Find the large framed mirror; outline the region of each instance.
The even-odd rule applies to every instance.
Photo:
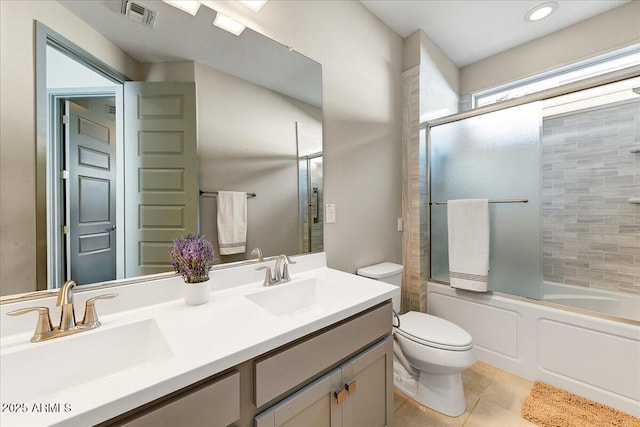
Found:
[[[217,264],[248,260],[252,249],[260,247],[264,256],[322,251],[322,91],[321,64],[247,28],[238,37],[212,25],[217,12],[202,6],[194,17],[161,1],[116,0],[81,1],[61,0],[46,6],[56,9],[56,19],[49,22],[33,11],[36,101],[35,188],[29,188],[36,201],[34,257],[25,264],[36,271],[35,280],[6,286],[3,279],[1,292],[4,302],[14,294],[57,288],[67,279],[76,279],[83,285],[117,285],[125,279],[172,271],[167,252],[173,238],[193,232],[204,234],[215,246]],[[246,241],[244,250],[232,255],[221,255],[218,245],[217,194],[221,190],[247,193]],[[40,2],[25,2],[19,13],[23,15]],[[140,21],[152,13],[152,26]],[[14,12],[7,6],[2,13]]]

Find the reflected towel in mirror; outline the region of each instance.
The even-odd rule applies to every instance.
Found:
[[[242,253],[246,252],[247,218],[247,200],[246,193],[242,192],[219,191],[217,197],[217,222],[219,249],[221,255],[228,255]]]

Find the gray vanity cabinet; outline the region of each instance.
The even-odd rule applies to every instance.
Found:
[[[392,425],[392,397],[388,391],[392,381],[392,340],[388,336],[386,339],[363,352],[299,391],[255,417],[255,427],[383,427]]]
[[[315,427],[338,427],[342,425],[341,409],[335,397],[335,391],[341,386],[341,370],[337,369],[327,374],[278,404],[259,415],[255,419],[255,427],[279,427],[283,426],[292,427],[300,426]]]
[[[347,396],[342,404],[343,416],[343,427],[377,427],[392,426],[393,408],[393,395],[390,391],[393,387],[393,355],[392,338],[388,336],[385,340],[374,346],[342,365],[342,381],[347,392]]]
[[[129,427],[226,427],[240,419],[240,376],[238,372],[234,372],[221,378],[217,378],[191,390],[179,393],[163,402],[153,405],[146,411],[140,413],[132,419],[128,419],[121,423],[114,424]]]
[[[231,372],[207,379],[107,421],[99,426],[155,427],[198,426],[225,427],[231,424],[238,427],[381,427],[392,426],[393,400],[392,388],[393,354],[391,331],[391,302],[385,302],[264,354],[235,366]]]

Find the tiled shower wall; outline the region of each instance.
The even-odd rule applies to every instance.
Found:
[[[311,159],[308,172],[306,160],[299,160],[298,176],[299,182],[299,203],[300,217],[301,221],[300,226],[301,243],[300,252],[319,252],[323,250],[323,226],[324,222],[323,197],[323,158],[322,156]],[[317,189],[317,198],[313,204],[313,195],[308,193],[308,182],[309,178],[311,182],[310,185],[312,190]],[[318,221],[309,223],[309,209],[312,209],[311,216],[316,216]],[[309,242],[309,226],[311,229],[311,242]]]
[[[549,281],[636,294],[640,294],[640,204],[631,204],[628,200],[633,197],[640,197],[640,153],[631,153],[632,148],[640,146],[640,101],[618,103],[543,119],[543,259],[544,279]]]
[[[310,248],[311,252],[318,252],[323,250],[323,226],[324,222],[323,201],[323,160],[321,156],[312,160],[311,165],[311,188],[318,188],[317,200],[313,208],[317,208],[317,215],[318,221],[311,224],[311,246]]]

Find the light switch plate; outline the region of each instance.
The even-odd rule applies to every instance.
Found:
[[[402,218],[398,218],[397,221],[397,231],[399,232],[403,231],[403,220]]]
[[[326,204],[326,210],[325,214],[326,222],[327,224],[331,224],[336,222],[336,205],[334,204]]]

